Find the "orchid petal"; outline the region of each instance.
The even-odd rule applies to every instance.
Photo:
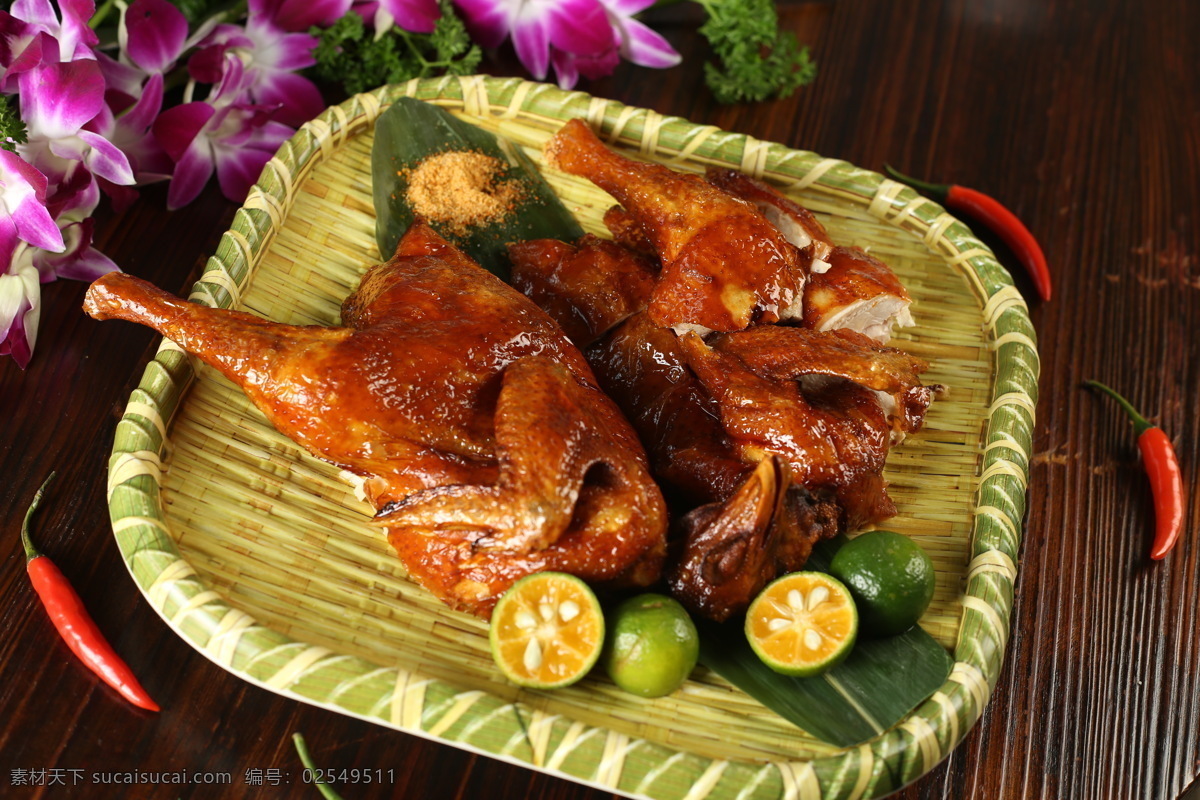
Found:
[[[162,112],[153,125],[153,131],[156,138],[174,162],[178,162],[183,159],[199,134],[216,112],[212,105],[205,102],[194,102],[172,107]]]
[[[99,181],[105,194],[109,197],[113,211],[119,214],[129,209],[140,197],[140,192],[133,187],[116,185],[106,181]],[[138,185],[148,183],[139,172],[138,177]]]
[[[166,0],[134,0],[123,15],[122,19],[127,31],[127,40],[122,47],[134,64],[151,73],[160,73],[169,69],[183,52],[183,47],[188,35],[188,23],[184,13]]]
[[[198,48],[187,61],[187,69],[190,78],[200,83],[214,84],[220,81],[225,69],[225,60],[226,44],[211,44]]]
[[[292,73],[280,73],[271,77],[270,83],[266,83],[257,90],[255,99],[264,105],[281,107],[275,115],[280,122],[290,125],[298,126],[308,121],[322,112],[326,106],[318,88],[312,82],[300,75]]]
[[[601,0],[610,12],[613,12],[622,17],[628,17],[645,10],[655,4],[656,0]]]
[[[118,271],[116,264],[109,258],[92,247],[95,220],[90,218],[70,223],[63,228],[64,237],[68,244],[68,252],[60,256],[43,256],[42,260],[55,278],[79,280],[90,282],[109,272]]]
[[[305,33],[286,33],[281,35],[272,31],[264,31],[255,25],[254,33],[271,39],[269,47],[272,57],[269,65],[274,70],[282,70],[293,71],[306,68],[316,63],[314,51],[319,43],[319,38]]]
[[[574,87],[578,81],[579,75],[575,65],[575,58],[569,53],[556,49],[551,52],[551,58],[555,71],[558,86],[564,90],[568,90]]]
[[[534,19],[515,26],[512,35],[512,40],[518,57],[521,62],[537,80],[542,80],[546,77],[549,59],[549,35],[541,19]]]
[[[544,12],[551,44],[559,49],[578,54],[597,55],[615,45],[615,34],[602,4],[597,0],[566,0],[552,4],[552,11]]]
[[[26,369],[35,346],[40,312],[40,286],[37,270],[31,267],[22,267],[14,274],[10,273],[0,275],[0,342],[0,355],[11,355],[21,369]]]
[[[90,148],[84,154],[82,160],[86,167],[96,175],[119,185],[133,185],[135,178],[129,160],[122,150],[101,135],[90,131],[83,130],[78,133],[78,138]]]
[[[249,7],[252,15],[266,17],[285,31],[306,31],[315,26],[327,27],[350,11],[351,0],[250,0]]]
[[[162,102],[164,94],[164,77],[160,74],[153,74],[146,83],[136,103],[122,114],[118,121],[118,125],[129,130],[140,131],[146,131],[152,124],[162,109]]]
[[[11,217],[21,239],[37,247],[52,251],[62,251],[65,247],[59,230],[43,205],[30,193],[10,208]]]
[[[250,148],[242,148],[223,151],[216,165],[219,185],[225,197],[234,202],[242,202],[260,175],[264,166],[271,156],[272,152]]]
[[[88,247],[69,263],[56,270],[57,277],[62,279],[77,280],[90,283],[102,276],[111,272],[120,271],[118,266],[108,257],[93,247]]]
[[[57,28],[60,24],[60,20],[50,0],[14,0],[11,6],[12,15],[28,23],[49,28]]]
[[[36,246],[49,250],[61,251],[64,247],[61,235],[45,205],[47,184],[46,177],[16,154],[5,150],[0,150],[0,213],[5,213],[20,239]]]
[[[175,210],[189,203],[198,196],[213,173],[214,165],[210,148],[206,146],[191,147],[178,161],[168,191],[167,206],[169,210]]]
[[[635,20],[626,19],[621,21],[621,55],[631,62],[641,66],[656,68],[666,68],[675,66],[681,62],[682,56],[668,43],[666,39],[645,25]]]
[[[73,61],[42,66],[22,75],[20,79],[21,115],[29,127],[31,138],[35,136],[53,140],[71,137],[86,123],[99,113],[104,103],[104,80],[97,61]]]
[[[37,67],[43,63],[54,63],[59,61],[58,42],[49,33],[39,32],[13,57],[6,55],[4,60],[9,63],[2,76],[2,89],[7,93],[12,93],[18,91],[16,84],[17,78],[22,74]]]
[[[62,21],[61,32],[58,37],[66,52],[69,48],[72,59],[93,58],[92,48],[99,44],[99,38],[89,23],[96,10],[94,0],[59,0],[59,5],[62,12]]]
[[[112,93],[116,92],[131,100],[139,95],[145,76],[144,71],[132,65],[123,63],[101,52],[96,55],[106,87],[106,95],[111,97]]]
[[[432,33],[441,16],[441,12],[436,0],[381,0],[379,10],[376,16],[377,21],[381,12],[385,13],[404,30],[419,33]]]
[[[472,38],[485,48],[498,47],[511,32],[513,20],[511,3],[501,3],[494,0],[455,0],[455,5],[462,14],[464,22]]]

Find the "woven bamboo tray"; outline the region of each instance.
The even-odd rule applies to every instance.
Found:
[[[1008,634],[1040,364],[1026,306],[1003,269],[964,225],[906,187],[846,163],[546,85],[476,76],[412,82],[356,96],[304,126],[269,162],[190,297],[197,302],[243,309],[286,324],[334,324],[342,301],[377,254],[369,163],[374,121],[389,102],[404,94],[428,100],[517,142],[539,161],[541,144],[568,118],[585,117],[617,148],[685,170],[723,163],[768,179],[818,213],[837,242],[865,246],[891,264],[912,293],[917,326],[901,332],[897,345],[932,362],[928,380],[952,386],[950,397],[933,405],[925,430],[891,453],[887,474],[900,514],[887,525],[913,536],[933,556],[939,588],[922,625],[954,653],[956,663],[946,684],[902,723],[860,746],[843,751],[807,736],[703,668],[676,695],[656,700],[635,699],[598,676],[554,693],[520,690],[504,681],[490,660],[485,623],[447,609],[412,583],[338,472],[276,432],[234,386],[165,340],[118,424],[107,486],[114,533],[130,572],[154,608],[191,645],[234,674],[286,696],[631,796],[670,799],[864,798],[881,796],[933,769],[980,717],[1000,669]],[[588,230],[602,232],[600,217],[612,199],[585,181],[552,172],[546,176]]]

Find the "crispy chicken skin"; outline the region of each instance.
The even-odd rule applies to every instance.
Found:
[[[651,294],[648,310],[653,321],[660,326],[696,326],[719,331],[741,330],[754,322],[772,323],[799,298],[802,288],[797,282],[797,250],[750,204],[708,184],[699,176],[679,173],[662,166],[630,160],[608,149],[582,120],[569,121],[548,143],[544,152],[548,163],[566,172],[585,177],[613,196],[636,221],[661,258],[662,272]]]
[[[602,386],[625,411],[647,447],[655,473],[672,500],[689,511],[678,524],[667,576],[675,594],[699,614],[721,620],[744,608],[760,588],[780,571],[799,569],[818,539],[883,519],[896,513],[881,476],[894,426],[917,426],[920,418],[896,420],[879,397],[893,398],[891,407],[907,409],[911,394],[922,390],[918,377],[926,363],[850,331],[818,332],[771,324],[703,337],[657,326],[645,309],[648,299],[644,279],[654,268],[646,259],[613,243],[586,236],[575,245],[542,240],[510,245],[516,286],[533,292],[553,315],[608,322],[586,327],[591,344],[584,351]],[[597,339],[594,334],[618,316],[622,319]],[[623,297],[618,315],[612,297]],[[621,253],[626,263],[614,268]]]
[[[343,327],[295,326],[274,323],[245,313],[205,307],[180,300],[123,272],[106,275],[89,288],[84,307],[94,318],[122,318],[152,327],[236,382],[277,428],[318,457],[365,478],[364,490],[411,576],[449,605],[487,618],[498,597],[518,578],[538,570],[561,569],[596,583],[645,586],[657,580],[665,553],[666,508],[634,433],[613,403],[599,391],[586,360],[545,313],[418,222],[403,236],[392,260],[370,269],[343,307]]]
[[[805,272],[820,273],[829,269],[828,256],[834,247],[825,228],[811,211],[790,199],[768,184],[731,168],[709,167],[706,171],[706,180],[711,184],[754,205],[793,245],[800,249],[809,267]]]

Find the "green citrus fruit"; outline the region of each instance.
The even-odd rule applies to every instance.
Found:
[[[558,688],[578,681],[594,666],[603,648],[605,627],[602,609],[592,590],[579,578],[565,573],[539,572],[520,579],[500,598],[492,614],[489,637],[494,661],[508,678],[518,685],[534,688]]]
[[[935,590],[935,570],[929,555],[910,538],[896,532],[879,530],[865,533],[851,540],[838,550],[830,564],[830,572],[844,582],[851,591],[860,614],[864,633],[879,636],[899,634],[913,626],[929,606]]]
[[[753,650],[768,667],[783,674],[795,676],[811,676],[819,674],[841,662],[853,648],[858,631],[858,614],[849,590],[838,580],[824,573],[812,572],[794,572],[786,575],[769,584],[748,607],[745,625],[746,636]]]
[[[628,599],[617,606],[608,616],[608,635],[602,660],[607,673],[617,685],[626,691],[645,697],[658,697],[668,695],[680,687],[694,668],[699,655],[699,639],[697,631],[687,612],[676,600],[659,594],[647,593]]]

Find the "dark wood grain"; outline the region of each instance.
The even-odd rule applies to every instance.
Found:
[[[985,714],[950,757],[899,798],[1168,798],[1181,796],[1200,772],[1200,472],[1200,334],[1200,79],[1195,42],[1200,39],[1200,6],[1185,0],[1133,3],[1116,0],[980,0],[892,2],[781,3],[783,24],[811,45],[820,67],[817,83],[786,100],[721,107],[703,87],[699,65],[709,56],[696,28],[702,15],[688,4],[654,11],[649,20],[683,52],[686,66],[658,73],[624,65],[613,77],[581,86],[586,91],[879,169],[887,161],[913,174],[986,190],[1011,206],[1041,239],[1055,275],[1055,301],[1032,305],[1043,368],[1029,506],[1012,629],[1005,665]],[[104,486],[114,424],[156,342],[149,330],[94,322],[79,312],[84,286],[62,281],[43,287],[44,306],[37,352],[27,372],[0,358],[0,510],[0,797],[317,797],[302,781],[289,735],[301,730],[322,766],[394,771],[384,785],[345,787],[345,797],[600,799],[612,795],[287,700],[230,676],[188,646],[161,622],[130,581],[109,533]],[[20,514],[50,469],[59,477],[37,522],[38,541],[73,580],[98,621],[166,710],[155,716],[132,710],[76,663],[48,624],[26,580],[17,540]],[[235,209],[212,188],[184,212],[167,213],[163,189],[152,188],[126,213],[101,212],[97,244],[126,270],[177,291],[191,285]],[[1147,561],[1152,506],[1129,426],[1113,405],[1078,388],[1084,378],[1102,379],[1126,393],[1174,436],[1190,500],[1185,540],[1164,563]],[[92,772],[229,772],[232,786],[99,786]],[[20,770],[55,770],[76,786],[12,787]],[[485,65],[498,74],[513,73],[511,57],[501,53]],[[259,770],[267,786],[248,785],[247,770]],[[1031,285],[1016,269],[1019,288],[1032,297]],[[988,238],[1009,265],[1013,256]]]

